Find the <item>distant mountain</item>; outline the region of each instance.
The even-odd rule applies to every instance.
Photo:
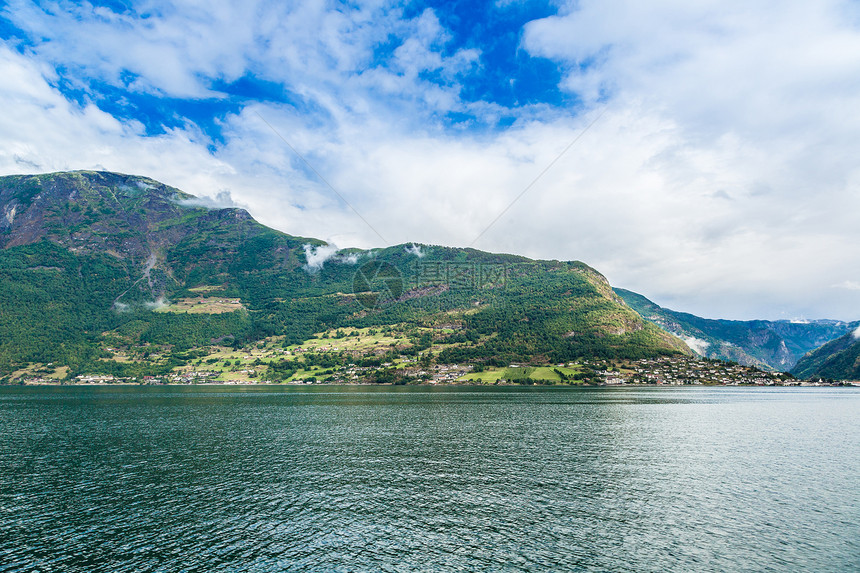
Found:
[[[474,250],[420,245],[399,245],[371,251],[352,249],[336,252],[319,240],[292,236],[258,224],[244,209],[211,209],[192,196],[148,178],[105,172],[80,171],[0,178],[0,377],[36,365],[68,368],[70,372],[139,372],[115,355],[116,348],[161,356],[164,369],[187,358],[190,349],[213,344],[236,346],[275,336],[284,344],[301,342],[318,333],[341,328],[400,324],[414,338],[401,351],[435,341],[442,348],[434,359],[503,366],[511,362],[559,362],[580,357],[631,358],[690,353],[683,343],[648,322],[622,303],[601,274],[581,262],[538,261]]]
[[[860,332],[852,331],[808,353],[800,359],[790,373],[800,378],[827,378],[839,380],[860,380],[860,336]]]
[[[790,371],[804,354],[856,328],[860,322],[846,322],[834,320],[796,321],[770,321],[762,320],[742,321],[706,319],[690,314],[663,308],[641,295],[617,287],[615,291],[631,307],[643,317],[685,341],[691,349],[701,356],[726,360],[770,370]]]

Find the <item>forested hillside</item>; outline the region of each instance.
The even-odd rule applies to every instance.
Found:
[[[539,261],[472,250],[420,245],[400,245],[372,251],[346,250],[320,257],[322,241],[292,236],[261,225],[242,209],[207,209],[191,196],[150,179],[103,171],[0,177],[0,377],[33,367],[71,375],[82,372],[143,373],[168,371],[192,359],[200,347],[215,345],[239,346],[276,337],[282,345],[297,344],[330,329],[399,325],[414,334],[406,347],[419,348],[427,342],[428,327],[447,332],[430,338],[447,343],[432,359],[442,362],[468,362],[480,365],[500,365],[512,362],[559,362],[585,357],[636,358],[689,353],[680,341],[644,320],[620,301],[601,274],[580,262]],[[142,361],[128,357],[159,357]]]
[[[797,363],[792,372],[795,376],[803,378],[822,378],[840,380],[860,380],[860,339],[858,339],[858,332],[854,331],[828,343],[808,353]]]

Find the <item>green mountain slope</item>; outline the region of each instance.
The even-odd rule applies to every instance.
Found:
[[[855,331],[844,335],[808,353],[799,360],[791,373],[800,378],[827,378],[839,380],[860,380],[860,341]]]
[[[634,358],[690,352],[680,341],[647,322],[620,301],[602,275],[580,262],[539,261],[466,249],[400,245],[372,251],[348,250],[328,254],[322,241],[288,235],[260,225],[243,209],[206,209],[190,195],[147,178],[102,172],[74,172],[0,177],[0,377],[37,363],[68,366],[71,372],[142,373],[173,368],[202,345],[239,345],[276,336],[285,344],[298,343],[326,330],[399,324],[450,332],[437,360],[502,365],[513,361],[556,362],[583,357]],[[118,346],[161,357],[157,367],[110,358]],[[414,347],[426,335],[415,330]]]
[[[705,319],[694,315],[663,308],[637,293],[618,288],[614,289],[629,306],[638,312],[641,316],[682,339],[698,354],[705,357],[732,361],[769,370],[789,371],[805,353],[856,328],[860,322],[849,323],[835,320],[822,320],[798,322],[790,321],[768,321],[764,320],[742,321]]]

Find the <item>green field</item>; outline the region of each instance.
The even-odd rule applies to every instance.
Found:
[[[556,369],[571,377],[581,371],[575,367],[549,367],[541,366],[539,367],[510,367],[487,370],[483,372],[471,373],[460,378],[459,381],[486,384],[492,384],[499,380],[505,380],[509,382],[521,380],[542,381],[547,381],[555,383],[564,382],[555,370]]]

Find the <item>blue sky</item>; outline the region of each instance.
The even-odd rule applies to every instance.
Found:
[[[860,7],[856,0],[801,2],[579,0],[575,2],[277,2],[264,0],[55,2],[9,0],[0,11],[0,99],[6,111],[0,119],[0,173],[99,168],[148,175],[219,203],[243,205],[260,221],[293,234],[319,237],[339,246],[371,247],[413,241],[520,253],[531,257],[584,260],[608,276],[613,284],[636,290],[667,306],[708,316],[735,318],[860,318],[860,163]],[[590,124],[588,131],[496,223],[490,224]],[[281,136],[336,188],[333,193],[292,151]],[[356,217],[341,195],[363,215]]]

